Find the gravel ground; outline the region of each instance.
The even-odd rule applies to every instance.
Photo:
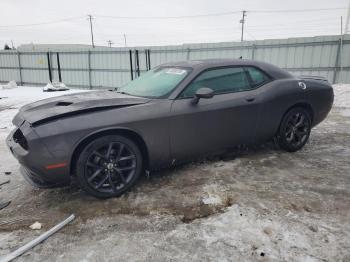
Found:
[[[10,179],[10,183],[2,186],[0,190],[0,202],[12,201],[9,206],[0,211],[0,257],[23,245],[73,213],[77,218],[62,230],[18,259],[20,261],[227,261],[350,261],[350,104],[350,85],[336,86],[335,105],[327,119],[313,130],[308,144],[301,151],[294,153],[285,153],[269,143],[249,148],[243,148],[225,155],[204,160],[151,174],[149,179],[143,178],[133,190],[121,197],[102,201],[92,198],[74,186],[60,189],[44,190],[35,189],[26,183],[19,173],[18,164],[8,151],[4,142],[6,136],[12,128],[9,121],[21,104],[41,98],[40,91],[32,91],[21,98],[16,91],[0,90],[0,103],[0,182]],[[33,230],[28,227],[36,221],[42,222],[42,230]]]

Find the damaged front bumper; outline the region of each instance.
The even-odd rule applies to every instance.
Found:
[[[67,183],[54,183],[47,181],[43,180],[41,176],[33,172],[25,166],[21,165],[20,170],[20,172],[26,181],[34,187],[41,188],[50,188],[61,187],[69,184]]]
[[[29,123],[25,122],[20,127],[13,130],[6,139],[6,144],[13,155],[19,162],[21,166],[20,171],[24,178],[32,185],[36,187],[43,188],[61,187],[70,184],[69,166],[68,165],[62,168],[56,169],[47,169],[47,166],[57,161],[53,155],[47,150],[46,146],[39,141],[40,139],[31,127]]]

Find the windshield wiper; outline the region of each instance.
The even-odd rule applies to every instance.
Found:
[[[140,97],[140,96],[128,93],[128,92],[121,91],[117,91],[121,88],[116,88],[115,87],[114,92],[122,94],[136,97]]]
[[[132,95],[126,92],[122,91],[115,91],[118,93],[127,95],[131,95],[132,97]]]
[[[128,93],[123,91],[117,91],[121,88],[117,87],[113,89],[115,90],[112,91],[114,91],[121,94],[132,95]]]

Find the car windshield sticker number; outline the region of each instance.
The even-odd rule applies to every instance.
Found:
[[[186,71],[186,70],[175,68],[170,68],[164,73],[171,74],[182,75],[187,72]]]

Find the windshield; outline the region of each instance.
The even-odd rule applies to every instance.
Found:
[[[143,74],[139,77],[120,88],[116,91],[123,93],[136,96],[147,97],[159,98],[164,97],[170,93],[189,73],[189,69],[169,67],[164,68],[160,68],[151,70]]]

